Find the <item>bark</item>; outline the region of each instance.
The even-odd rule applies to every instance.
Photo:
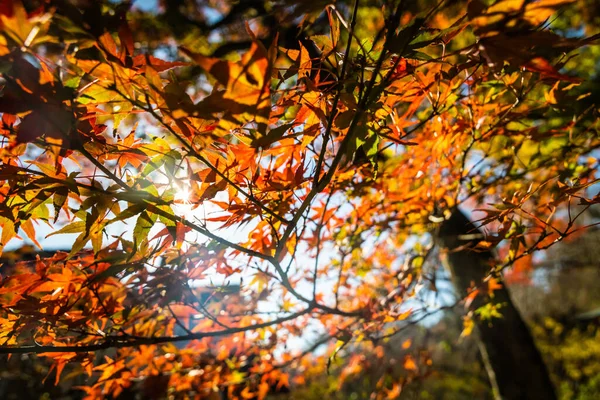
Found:
[[[507,290],[503,285],[501,289],[495,289],[493,297],[478,295],[470,306],[471,311],[487,303],[501,304],[500,312],[503,318],[496,318],[489,322],[474,318],[479,336],[478,344],[497,400],[535,399],[554,400],[556,396],[546,367],[528,328],[513,303]],[[438,233],[438,243],[445,249],[444,264],[450,272],[456,290],[460,296],[465,296],[473,284],[478,285],[487,277],[493,265],[494,255],[489,251],[477,252],[471,249],[484,235],[480,232],[458,208],[447,221],[443,222]]]

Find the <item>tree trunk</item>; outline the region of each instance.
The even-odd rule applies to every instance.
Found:
[[[478,295],[470,306],[472,311],[489,302],[498,306],[503,318],[495,318],[491,321],[482,321],[478,318],[474,318],[479,336],[478,343],[495,396],[499,400],[534,399],[555,400],[556,396],[547,369],[527,327],[513,303],[506,288],[494,289],[494,295],[490,300]],[[456,290],[460,296],[466,296],[473,283],[479,286],[489,273],[495,257],[490,251],[476,252],[469,249],[484,237],[481,233],[458,208],[441,226],[438,235],[438,242],[445,251],[443,263],[450,272]]]

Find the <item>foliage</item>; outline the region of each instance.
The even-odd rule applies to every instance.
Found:
[[[594,230],[579,238],[551,247],[527,274],[531,278],[529,282],[522,280],[510,284],[509,289],[516,305],[530,326],[537,345],[543,355],[560,399],[597,399],[600,393],[598,385],[600,353],[598,346],[598,307],[600,298],[596,279],[598,270],[595,253],[600,235],[600,231]],[[460,310],[445,311],[439,320],[426,326],[412,325],[382,345],[383,353],[364,348],[347,350],[349,354],[359,353],[365,360],[360,371],[353,367],[351,363],[337,365],[326,378],[318,369],[306,371],[303,375],[306,381],[301,387],[294,388],[291,396],[296,399],[349,398],[369,398],[377,379],[385,375],[391,382],[402,383],[402,398],[419,399],[454,398],[458,399],[491,398],[491,388],[487,380],[479,353],[476,335],[468,336],[461,335]],[[431,367],[416,376],[398,366],[405,355],[426,354],[432,362]],[[339,380],[341,375],[353,372],[352,379]],[[426,363],[420,363],[419,368],[426,368]],[[432,264],[439,263],[433,258]]]
[[[484,210],[489,236],[478,246],[498,248],[504,259],[490,270],[494,274],[583,229],[577,220],[581,213],[600,201],[591,191],[597,181],[598,107],[584,79],[591,73],[572,66],[576,50],[592,45],[596,36],[578,37],[568,30],[583,31],[570,13],[552,30],[553,16],[562,9],[577,10],[570,0],[441,2],[363,1],[326,3],[321,1],[167,2],[152,12],[135,11],[128,2],[2,1],[0,47],[2,135],[0,175],[0,246],[26,237],[39,248],[41,236],[69,242],[69,250],[1,269],[0,353],[37,353],[52,360],[57,383],[67,365],[91,377],[81,388],[89,398],[117,396],[140,380],[175,397],[215,395],[219,391],[238,398],[260,397],[289,385],[288,366],[300,372],[314,364],[306,357],[324,343],[332,347],[316,364],[325,369],[345,346],[382,342],[432,312],[420,294],[436,283],[422,265],[432,251],[437,225],[460,204]],[[494,278],[476,283],[470,296],[493,293]],[[315,331],[320,339],[303,354],[288,343],[315,340]],[[400,388],[392,383],[378,395],[396,397]],[[227,300],[221,291],[238,284],[240,290]],[[402,366],[410,371],[426,360],[416,358]]]

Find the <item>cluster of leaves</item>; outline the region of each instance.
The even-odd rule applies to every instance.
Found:
[[[438,398],[461,399],[471,398],[492,399],[493,395],[479,352],[476,336],[464,336],[457,310],[446,310],[439,319],[424,326],[412,325],[388,341],[372,346],[363,346],[353,349],[348,363],[337,357],[331,368],[330,375],[326,376],[316,367],[308,369],[302,374],[303,384],[293,389],[294,398],[311,399],[331,398],[335,399],[368,398],[375,393],[393,394],[394,385],[401,386],[402,398],[434,399]],[[522,271],[524,275],[535,275],[533,282],[520,281],[507,284],[514,302],[526,321],[545,361],[560,399],[593,399],[599,396],[599,366],[600,356],[598,343],[600,294],[597,290],[596,248],[600,237],[600,231],[592,228],[586,235],[555,245],[534,263],[534,270]],[[432,366],[428,365],[428,358],[421,360],[424,356],[431,358]],[[450,288],[439,287],[439,291],[444,292]],[[420,360],[413,367],[410,360]],[[432,259],[431,263],[440,262]]]
[[[0,174],[0,247],[24,235],[37,245],[41,234],[72,239],[67,252],[1,270],[0,353],[39,352],[55,360],[57,381],[65,364],[78,365],[94,378],[85,389],[91,398],[117,394],[137,380],[167,375],[169,391],[199,395],[221,391],[243,398],[264,397],[270,388],[288,385],[283,367],[307,368],[306,354],[285,347],[286,342],[317,332],[324,337],[314,345],[332,343],[334,355],[349,343],[386,340],[406,324],[425,317],[429,309],[419,306],[419,291],[432,283],[421,267],[432,248],[437,225],[460,204],[486,205],[484,223],[494,233],[478,245],[507,249],[498,271],[580,230],[576,217],[600,200],[588,192],[597,180],[598,117],[596,104],[579,110],[581,79],[565,68],[574,50],[592,44],[594,37],[572,38],[550,30],[546,22],[562,7],[571,7],[571,0],[426,2],[415,6],[392,0],[326,3],[297,1],[208,2],[185,15],[183,0],[152,13],[129,9],[128,3],[51,1],[42,2],[3,1],[0,22],[0,68],[2,72]],[[235,299],[201,295],[203,289],[217,293],[231,282],[240,282]],[[93,355],[109,349],[113,352],[100,361]],[[185,35],[178,24],[192,28],[193,35]]]

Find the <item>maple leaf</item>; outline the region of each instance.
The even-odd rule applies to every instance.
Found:
[[[254,41],[249,50],[244,54],[239,62],[231,62],[208,57],[195,53],[184,48],[180,49],[217,80],[224,88],[223,92],[214,93],[195,106],[199,108],[207,107],[214,113],[225,113],[219,125],[219,129],[228,132],[232,129],[242,126],[251,121],[255,122],[258,126],[258,131],[266,135],[266,126],[271,108],[270,93],[270,81],[271,61],[266,49],[258,42]]]
[[[584,230],[573,207],[587,208],[600,201],[593,191],[597,178],[597,107],[591,84],[580,77],[594,76],[595,52],[579,65],[571,51],[593,43],[596,38],[562,37],[564,31],[591,31],[577,4],[564,0],[514,0],[454,2],[451,7],[433,7],[427,2],[355,2],[342,7],[319,1],[286,0],[277,6],[264,1],[214,2],[214,8],[169,2],[149,13],[126,2],[50,2],[0,2],[0,114],[0,248],[26,239],[41,247],[39,225],[67,251],[22,250],[2,259],[0,286],[0,353],[42,352],[53,364],[57,383],[67,388],[70,377],[84,370],[90,377],[84,389],[89,398],[134,394],[147,397],[206,397],[257,398],[288,389],[291,376],[297,386],[310,385],[319,374],[334,373],[342,397],[348,380],[374,373],[373,362],[389,362],[388,346],[396,342],[405,376],[400,379],[392,367],[374,381],[372,398],[394,398],[431,365],[425,353],[407,354],[415,338],[391,339],[429,308],[421,294],[439,290],[432,254],[442,254],[458,296],[469,309],[462,337],[479,327],[478,345],[493,355],[527,354],[534,345],[526,340],[490,341],[489,329],[514,337],[478,317],[497,316],[502,292],[505,268],[526,276],[535,253]],[[490,378],[509,376],[511,384],[526,376],[537,391],[524,397],[552,398],[550,383],[533,382],[546,374],[520,358]],[[495,235],[479,231],[459,209],[476,212],[482,203],[490,205],[479,222]],[[305,351],[292,348],[315,331],[326,335]],[[483,357],[488,372],[500,368],[493,357]],[[525,351],[502,351],[502,342]],[[247,34],[237,32],[248,17]],[[180,61],[176,48],[193,62]],[[331,352],[317,350],[331,341]],[[520,321],[518,313],[505,320]]]

